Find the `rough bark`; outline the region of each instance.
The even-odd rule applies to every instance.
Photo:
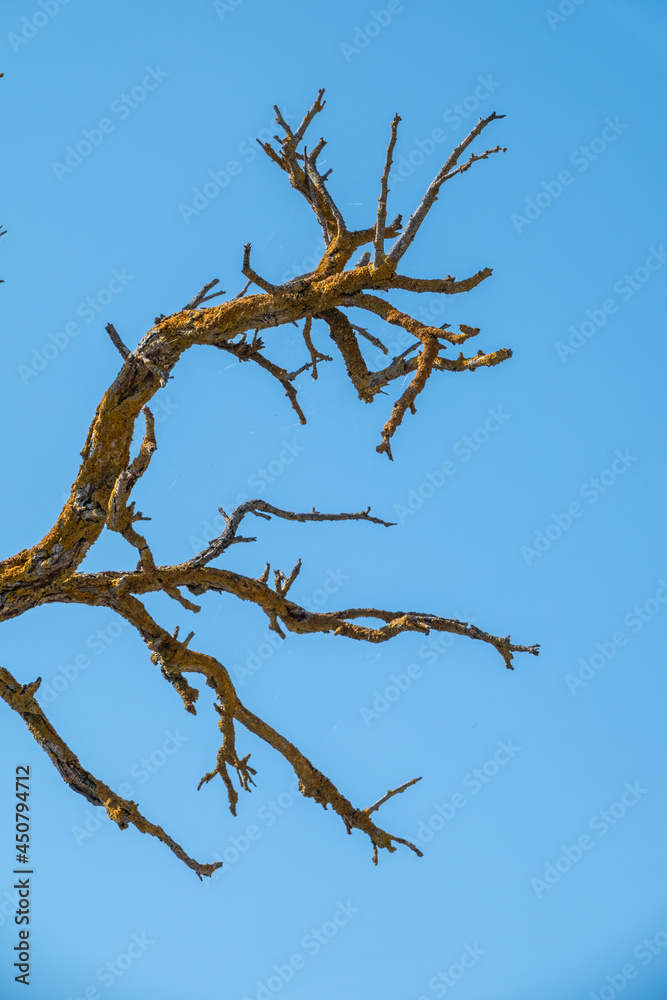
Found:
[[[222,743],[213,769],[202,777],[199,788],[219,775],[226,788],[231,811],[235,814],[239,796],[232,777],[248,792],[256,772],[236,750],[237,723],[276,749],[294,768],[302,793],[339,814],[348,832],[358,828],[370,837],[376,862],[378,847],[392,852],[398,842],[421,854],[416,846],[377,827],[370,817],[383,803],[420,779],[411,779],[365,809],[356,809],[294,745],[242,704],[226,668],[213,656],[190,649],[191,633],[182,641],[177,628],[171,635],[150,616],[140,597],[161,590],[192,613],[201,610],[183,591],[196,597],[208,591],[233,594],[262,608],[276,634],[325,632],[367,642],[384,642],[403,632],[444,631],[480,640],[494,646],[510,669],[514,652],[538,653],[538,646],[517,645],[464,622],[422,613],[356,607],[328,613],[308,612],[287,597],[301,567],[299,561],[289,575],[274,569],[273,587],[269,583],[269,565],[257,580],[210,564],[234,544],[256,540],[237,533],[247,516],[305,521],[362,520],[391,527],[365,510],[354,513],[289,512],[259,500],[249,500],[225,516],[225,530],[198,555],[179,565],[156,566],[148,540],[133,527],[145,518],[130,499],[133,486],[147,471],[157,444],[149,400],[166,384],[184,350],[207,344],[259,365],[281,384],[301,421],[305,422],[294,388],[295,377],[308,368],[317,379],[317,364],[331,360],[313,341],[313,322],[325,324],[361,400],[370,403],[394,380],[414,373],[385,423],[377,450],[392,459],[391,442],[407,411],[415,412],[415,402],[435,371],[469,371],[498,364],[511,356],[509,348],[452,358],[442,353],[451,345],[461,345],[481,331],[461,324],[458,332],[429,326],[394,307],[383,295],[394,289],[452,295],[472,290],[492,273],[488,267],[465,279],[408,277],[397,272],[398,264],[416,236],[444,183],[502,148],[489,149],[459,165],[460,156],[498,114],[481,119],[441,168],[403,230],[400,216],[386,224],[388,184],[400,117],[394,118],[382,176],[376,223],[364,230],[349,230],[316,163],[326,141],[320,139],[310,152],[302,146],[308,126],[324,106],[322,90],[294,133],[276,108],[276,119],[284,134],[277,149],[267,143],[259,143],[313,209],[327,246],[315,270],[278,286],[260,276],[251,265],[251,244],[245,245],[241,270],[248,283],[236,296],[213,306],[206,303],[227,293],[210,293],[218,280],[209,281],[178,313],[160,317],[131,352],[111,323],[106,328],[124,363],[98,406],[81,453],[81,465],[69,498],[53,527],[39,543],[0,562],[0,622],[46,603],[76,603],[113,609],[137,629],[161,673],[182,698],[186,711],[196,714],[198,691],[188,683],[186,674],[202,674],[215,693]],[[124,800],[85,770],[34,699],[41,679],[21,685],[6,668],[0,668],[0,696],[24,721],[70,788],[105,809],[122,830],[130,824],[162,841],[200,876],[211,874],[219,865],[194,862],[162,829],[144,818],[135,803]],[[349,321],[346,308],[366,309],[370,317],[401,327],[414,337],[414,344],[379,371],[368,368],[359,337],[386,351],[379,337]],[[137,570],[82,573],[77,569],[104,529],[119,532],[138,553]],[[261,332],[300,323],[309,360],[293,373],[267,358]],[[143,412],[146,433],[137,457],[129,459],[136,422]],[[374,259],[367,250],[355,266],[350,260],[365,245],[372,245]],[[377,627],[358,624],[359,619],[377,619]],[[246,294],[253,283],[260,292]]]

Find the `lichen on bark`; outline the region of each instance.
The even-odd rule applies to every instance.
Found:
[[[392,442],[408,411],[416,413],[416,400],[435,372],[463,372],[496,365],[512,356],[508,348],[451,357],[444,352],[480,334],[480,330],[460,323],[458,331],[425,324],[391,304],[384,296],[393,290],[452,295],[470,291],[492,274],[488,266],[466,279],[409,277],[396,270],[445,183],[503,148],[497,146],[458,162],[471,144],[500,114],[481,119],[446,160],[404,228],[400,215],[387,224],[388,185],[400,118],[394,118],[382,176],[376,221],[363,230],[349,230],[317,164],[324,138],[308,150],[304,143],[307,129],[324,106],[322,90],[294,132],[276,107],[276,121],[284,134],[277,144],[259,143],[311,207],[327,244],[315,270],[278,285],[258,275],[251,262],[251,244],[244,246],[241,271],[248,282],[236,296],[210,306],[217,280],[209,281],[179,312],[159,317],[132,352],[110,322],[106,328],[124,363],[98,406],[81,453],[81,464],[69,497],[53,527],[39,543],[0,562],[0,622],[46,603],[74,603],[111,609],[137,629],[162,677],[173,686],[187,711],[195,715],[199,693],[186,676],[199,673],[213,690],[222,740],[214,765],[199,781],[200,788],[219,776],[225,786],[230,810],[236,814],[240,790],[251,791],[256,770],[237,750],[237,726],[244,728],[280,753],[294,768],[302,794],[339,814],[348,833],[357,828],[370,838],[376,863],[380,847],[392,853],[399,843],[422,855],[415,845],[378,827],[370,816],[390,798],[419,781],[417,777],[389,791],[372,806],[357,809],[300,750],[242,703],[227,669],[215,656],[191,648],[192,632],[182,639],[157,624],[140,598],[162,591],[192,614],[201,610],[192,599],[207,592],[228,593],[259,607],[278,636],[324,632],[364,642],[383,643],[404,632],[451,632],[493,645],[510,669],[514,652],[538,653],[539,646],[517,645],[467,623],[430,614],[364,607],[312,613],[288,598],[301,567],[300,560],[289,573],[268,567],[256,579],[211,564],[235,544],[256,541],[238,533],[244,519],[276,517],[299,522],[356,520],[392,527],[367,509],[350,513],[292,512],[255,498],[223,515],[226,527],[201,553],[178,565],[157,565],[148,540],[134,525],[147,519],[129,498],[136,483],[147,471],[158,444],[149,400],[167,383],[183,351],[206,344],[256,364],[278,381],[302,423],[306,420],[297,398],[295,378],[308,369],[316,380],[319,365],[332,360],[317,344],[313,323],[324,324],[360,399],[369,404],[395,380],[414,376],[397,398],[383,428],[377,450],[393,461]],[[201,877],[211,875],[220,864],[195,862],[163,829],[144,818],[135,802],[123,799],[84,768],[34,698],[41,679],[22,685],[5,666],[0,669],[0,698],[20,716],[70,788],[107,812],[122,830],[130,825],[159,839]],[[360,338],[388,353],[380,338],[350,321],[348,308],[364,309],[371,317],[401,328],[414,338],[410,347],[378,371],[367,366]],[[138,553],[136,570],[80,573],[79,566],[104,529],[119,533]],[[301,324],[307,361],[292,373],[267,357],[264,336],[275,328]],[[138,456],[129,459],[136,421],[142,414],[146,426]],[[371,246],[355,263],[351,260],[364,246]]]

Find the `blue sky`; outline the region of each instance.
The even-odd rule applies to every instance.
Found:
[[[5,0],[2,11],[4,144],[2,405],[5,483],[0,496],[3,556],[36,543],[51,526],[76,473],[88,423],[120,365],[103,327],[111,321],[132,348],[160,314],[174,312],[215,276],[231,296],[241,289],[242,244],[252,240],[255,268],[276,283],[310,269],[322,246],[317,221],[253,139],[274,133],[272,105],[299,119],[322,86],[328,100],[311,136],[325,135],[331,189],[351,226],[372,225],[391,118],[402,115],[388,211],[408,216],[443,161],[480,115],[505,114],[484,136],[507,149],[447,184],[403,265],[410,275],[463,277],[489,265],[494,275],[474,291],[441,303],[435,295],[394,294],[393,302],[430,322],[480,326],[478,349],[513,348],[514,357],[496,368],[434,377],[393,440],[394,463],[374,451],[393,397],[361,405],[338,359],[300,382],[303,428],[274,380],[206,347],[189,350],[154,401],[158,450],[135,494],[155,556],[163,564],[186,559],[215,528],[217,511],[253,494],[290,509],[372,510],[398,525],[258,523],[258,543],[231,550],[222,564],[249,574],[305,560],[293,597],[314,609],[373,605],[455,616],[521,643],[542,643],[541,657],[517,656],[512,674],[489,647],[460,638],[436,646],[414,633],[377,647],[330,636],[289,637],[275,649],[262,612],[232,598],[206,594],[197,619],[164,596],[146,602],[165,627],[195,628],[197,648],[216,655],[236,677],[243,701],[296,743],[361,808],[413,776],[423,780],[381,809],[382,826],[423,845],[423,859],[401,849],[373,868],[368,840],[297,794],[287,764],[241,730],[237,742],[258,769],[257,786],[231,818],[220,781],[195,790],[218,750],[217,717],[205,688],[197,717],[188,716],[129,626],[100,609],[46,606],[2,625],[2,662],[24,683],[42,675],[41,703],[86,768],[133,799],[199,860],[225,859],[217,878],[204,885],[158,842],[118,828],[67,788],[18,718],[5,709],[0,735],[4,771],[0,885],[0,979],[3,998],[21,992],[13,981],[12,782],[16,764],[31,764],[33,840],[32,1000],[179,998],[326,1000],[375,996],[391,1000],[506,998],[659,1000],[667,982],[664,726],[667,595],[664,516],[664,290],[667,271],[663,121],[665,8],[655,0],[519,0],[512,4],[442,0],[275,4],[265,0],[94,4]],[[136,562],[123,539],[104,535],[82,568],[123,568]],[[294,369],[306,359],[292,326],[271,332],[269,354]],[[314,339],[327,352],[328,332],[316,323]],[[396,331],[369,326],[397,348]]]

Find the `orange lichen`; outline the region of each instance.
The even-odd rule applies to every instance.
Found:
[[[260,144],[308,202],[323,230],[326,248],[314,270],[278,286],[258,274],[251,263],[251,244],[245,246],[241,271],[249,282],[236,297],[213,306],[205,304],[226,292],[209,293],[218,280],[209,281],[179,312],[158,319],[133,351],[126,348],[112,324],[106,328],[124,360],[119,373],[98,406],[81,453],[82,462],[69,497],[52,529],[38,544],[0,562],[0,622],[44,603],[75,603],[112,609],[136,628],[165,679],[175,688],[188,712],[196,714],[197,689],[188,684],[185,674],[201,674],[215,693],[222,743],[213,769],[202,777],[199,788],[220,776],[234,814],[239,797],[232,779],[234,771],[241,790],[249,791],[256,771],[236,749],[237,723],[278,751],[294,768],[302,793],[339,814],[348,832],[359,829],[372,840],[374,862],[379,848],[393,852],[397,842],[420,854],[416,846],[377,827],[370,814],[419,779],[406,782],[366,809],[358,809],[291,743],[243,705],[226,668],[214,657],[190,648],[193,632],[181,641],[178,628],[171,635],[155,621],[139,598],[152,592],[164,592],[191,613],[200,607],[183,594],[226,593],[253,603],[267,615],[270,628],[279,635],[325,632],[375,644],[405,632],[444,631],[480,640],[494,646],[510,669],[514,652],[538,653],[538,647],[516,645],[467,623],[431,615],[367,608],[312,613],[288,598],[302,562],[288,574],[274,568],[274,587],[269,586],[269,565],[258,579],[209,565],[235,543],[255,541],[237,534],[244,518],[252,516],[302,522],[356,520],[391,526],[366,510],[353,513],[290,512],[256,499],[245,502],[225,517],[224,531],[196,556],[178,565],[156,565],[148,540],[133,527],[143,517],[130,499],[133,486],[147,471],[157,444],[149,400],[166,384],[183,351],[195,345],[210,345],[258,365],[279,381],[301,421],[305,422],[293,382],[306,368],[317,378],[317,364],[332,359],[318,348],[313,338],[313,322],[324,322],[362,401],[371,402],[390,382],[414,373],[386,421],[378,450],[392,457],[390,441],[435,371],[464,371],[497,364],[512,356],[508,349],[449,359],[441,352],[480,333],[476,328],[459,324],[459,333],[423,324],[378,295],[395,289],[451,295],[469,291],[492,273],[487,267],[469,278],[413,278],[397,274],[397,265],[412,242],[443,183],[501,148],[474,155],[459,167],[458,157],[498,114],[481,120],[451,154],[403,230],[401,216],[386,224],[388,182],[400,118],[394,117],[382,178],[376,223],[363,230],[349,231],[316,163],[325,141],[299,152],[308,126],[324,106],[322,90],[298,128],[293,132],[276,108],[276,117],[285,134],[278,152],[269,143]],[[141,815],[135,802],[124,800],[84,768],[41,710],[34,696],[40,680],[22,686],[5,668],[0,668],[0,697],[19,714],[69,786],[106,811],[122,830],[131,825],[161,841],[200,876],[211,875],[219,865],[194,862],[165,832]],[[351,323],[344,310],[353,306],[414,336],[414,344],[379,371],[368,367],[358,337],[388,353],[381,340],[364,328]],[[139,554],[136,571],[81,573],[77,569],[105,527],[120,534]],[[303,338],[311,360],[292,373],[268,359],[260,332],[304,321]],[[138,456],[129,461],[136,420],[143,410],[147,425]],[[355,266],[351,257],[366,244],[374,249],[373,263],[367,250]],[[359,624],[357,619],[377,619],[378,627]],[[246,295],[253,282],[261,292]],[[386,239],[395,241],[387,252]]]

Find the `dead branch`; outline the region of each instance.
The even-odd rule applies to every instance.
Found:
[[[384,169],[381,178],[381,191],[378,200],[378,208],[374,246],[374,269],[379,269],[385,260],[385,254],[384,245],[387,208],[388,180],[393,158],[393,152],[396,144],[398,125],[401,120],[397,113],[392,121],[390,141],[387,150]]]
[[[170,634],[153,619],[140,598],[153,593],[166,593],[189,614],[201,609],[183,594],[228,594],[257,606],[277,635],[326,633],[358,641],[381,643],[407,632],[443,631],[493,645],[511,670],[514,653],[538,654],[539,647],[514,644],[465,622],[422,613],[363,608],[311,613],[288,597],[302,565],[298,559],[289,575],[277,568],[269,586],[270,564],[257,579],[209,565],[233,545],[257,540],[238,533],[245,516],[305,522],[356,520],[387,526],[391,523],[370,515],[370,508],[354,513],[292,512],[258,499],[246,501],[225,517],[224,530],[202,552],[181,564],[157,566],[146,538],[135,530],[136,521],[151,520],[136,510],[130,492],[148,469],[157,446],[150,400],[170,377],[182,354],[193,346],[211,346],[262,367],[282,385],[301,422],[306,423],[293,382],[306,369],[317,379],[319,362],[332,360],[316,348],[312,339],[312,321],[323,319],[361,400],[369,403],[395,379],[415,375],[394,404],[377,450],[392,458],[391,442],[408,409],[415,413],[415,401],[435,371],[461,372],[491,367],[512,356],[508,348],[455,359],[442,355],[449,344],[460,345],[481,331],[462,323],[457,331],[427,326],[378,295],[395,289],[451,295],[471,290],[492,273],[488,267],[465,279],[398,276],[396,266],[413,241],[444,183],[502,148],[489,149],[459,164],[462,153],[498,114],[481,119],[454,151],[431,183],[404,230],[400,214],[386,225],[389,178],[397,136],[399,116],[393,118],[374,223],[361,230],[350,230],[327,184],[331,170],[321,173],[317,164],[326,140],[300,148],[313,120],[325,107],[322,89],[296,130],[292,130],[276,106],[276,121],[284,134],[276,149],[268,143],[259,144],[306,200],[323,231],[326,247],[316,268],[279,286],[265,279],[250,265],[251,243],[244,246],[242,272],[248,283],[233,299],[209,305],[226,292],[210,293],[219,280],[210,281],[175,314],[159,317],[131,353],[110,322],[106,331],[122,357],[122,366],[98,405],[81,452],[81,464],[69,497],[53,527],[40,542],[0,562],[0,622],[47,603],[72,603],[112,609],[137,629],[162,677],[175,688],[188,712],[195,714],[199,691],[188,682],[187,674],[201,674],[213,691],[222,741],[214,767],[201,778],[200,788],[219,776],[226,788],[230,811],[236,814],[240,789],[250,792],[256,771],[236,749],[239,725],[280,753],[294,768],[302,793],[339,814],[347,831],[360,830],[371,839],[375,863],[380,848],[393,852],[400,843],[421,856],[416,846],[375,826],[370,815],[420,779],[414,779],[392,790],[367,809],[358,809],[292,744],[242,703],[225,666],[217,658],[191,648],[192,631],[181,641],[178,626]],[[21,717],[68,785],[94,805],[102,806],[122,830],[131,824],[161,841],[200,876],[209,875],[220,865],[195,863],[162,829],[144,818],[135,803],[122,799],[84,768],[43,713],[34,696],[40,680],[22,686],[5,668],[0,668],[0,697]],[[362,354],[358,336],[388,354],[381,339],[349,319],[348,308],[360,308],[412,334],[415,342],[382,369],[370,369]],[[122,535],[139,553],[136,570],[81,573],[79,567],[105,527]],[[268,359],[261,333],[300,324],[308,359],[293,372]],[[146,430],[137,456],[130,459],[136,421],[143,412]],[[389,253],[384,253],[387,238],[395,241]],[[247,294],[252,283],[260,292]]]
[[[40,678],[28,685],[21,685],[6,668],[0,668],[0,697],[23,718],[32,736],[50,758],[66,784],[94,806],[103,806],[110,818],[123,830],[132,824],[142,833],[148,833],[167,845],[171,851],[200,877],[211,875],[223,862],[202,864],[189,857],[180,845],[167,835],[163,829],[147,820],[139,811],[135,802],[124,799],[113,792],[109,787],[83,768],[76,756],[58,734],[47,718],[34,696],[41,682]]]
[[[480,133],[493,121],[505,117],[494,112],[485,119],[480,119],[471,131],[454,150],[441,169],[429,186],[420,204],[411,217],[403,232],[387,255],[395,266],[405,253],[415,238],[419,229],[435,201],[442,185],[459,171],[454,169],[461,155]],[[487,151],[479,158],[485,158],[493,152],[500,151],[501,147]],[[472,157],[465,169],[469,167],[473,161]]]
[[[412,779],[395,789],[389,791],[379,800],[373,805],[365,810],[368,814],[370,814],[378,809],[393,796],[401,793],[419,781],[422,780],[420,776]]]

